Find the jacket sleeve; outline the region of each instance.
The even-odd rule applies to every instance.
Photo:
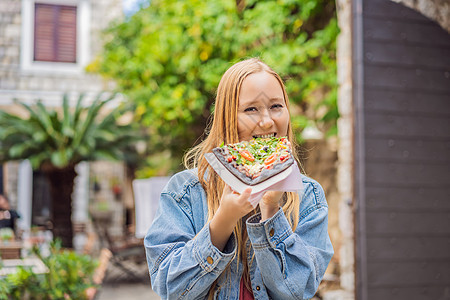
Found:
[[[273,217],[260,223],[260,213],[252,217],[247,221],[247,229],[255,254],[255,258],[268,294],[275,299],[309,299],[313,297],[322,279],[328,264],[333,254],[333,250],[327,229],[328,222],[327,220],[328,208],[322,187],[316,182],[307,180],[304,184],[305,188],[302,199],[299,223],[294,233],[281,208]]]
[[[211,242],[208,222],[197,233],[190,207],[191,195],[189,189],[180,197],[170,192],[161,194],[159,206],[155,219],[144,240],[152,287],[163,299],[200,299],[205,298],[210,287],[226,267],[233,257],[236,250],[234,234],[231,236],[223,252],[219,251]]]

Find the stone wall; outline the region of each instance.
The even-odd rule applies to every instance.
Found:
[[[11,104],[11,100],[16,97],[25,100],[33,101],[40,97],[48,105],[55,105],[61,101],[61,94],[65,92],[71,92],[75,93],[86,92],[93,95],[102,90],[108,90],[113,87],[113,83],[102,79],[98,75],[88,74],[84,71],[76,72],[65,72],[55,71],[39,72],[21,69],[21,45],[22,33],[21,0],[1,0],[0,5],[0,109],[4,109]],[[114,20],[120,20],[122,16],[122,6],[120,0],[98,0],[89,2],[91,27],[89,33],[89,44],[88,55],[90,62],[101,51],[102,43],[101,31]]]
[[[0,90],[7,89],[13,89],[18,88],[17,75],[20,63],[20,48],[21,26],[21,18],[20,14],[21,8],[21,0],[2,0],[0,3]]]
[[[104,41],[103,32],[102,34],[103,29],[107,27],[115,22],[123,19],[122,4],[122,0],[97,0],[95,1],[90,1],[92,8],[93,13],[91,17],[91,30],[93,39],[92,48],[92,53],[100,53],[102,50],[102,44]]]
[[[437,22],[443,28],[450,33],[450,2],[447,0],[391,0],[395,2],[400,3],[406,6],[411,8],[419,12],[425,16]]]
[[[338,122],[338,135],[339,139],[338,148],[337,185],[337,189],[339,194],[338,201],[338,218],[340,237],[338,252],[340,281],[341,290],[331,292],[323,299],[354,299],[355,284],[354,231],[354,216],[353,207],[354,203],[353,186],[353,127],[352,66],[352,13],[351,0],[336,0],[337,7],[338,23],[340,30],[337,43],[338,96],[338,107],[340,115]]]

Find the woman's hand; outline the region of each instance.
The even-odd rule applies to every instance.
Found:
[[[272,217],[279,209],[282,197],[284,193],[285,192],[277,191],[269,191],[265,193],[263,197],[259,203],[261,214],[261,221],[264,221]]]
[[[227,185],[225,185],[222,196],[219,208],[217,212],[223,214],[230,222],[234,223],[233,228],[237,221],[246,215],[255,208],[248,202],[252,189],[250,188],[245,189],[242,194],[240,194],[234,191]]]
[[[209,226],[212,244],[222,251],[239,219],[246,215],[253,210],[253,207],[248,200],[251,193],[251,188],[248,188],[240,194],[234,191],[227,185],[225,185],[219,207],[212,219]]]

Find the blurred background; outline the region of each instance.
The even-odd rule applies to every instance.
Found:
[[[315,298],[320,299],[450,299],[450,3],[444,0],[225,0],[221,1],[169,0],[0,0],[0,194],[4,195],[0,209],[0,298],[20,299],[31,292],[53,299],[67,298],[72,299],[159,299],[151,290],[142,241],[158,205],[159,193],[171,175],[183,169],[181,159],[186,150],[200,142],[212,111],[216,88],[224,70],[243,58],[259,57],[283,77],[291,103],[291,118],[305,173],[323,184],[329,206],[329,232],[336,252]],[[13,220],[14,226],[6,226],[6,221]]]

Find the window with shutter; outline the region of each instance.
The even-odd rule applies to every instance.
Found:
[[[72,6],[58,5],[35,3],[34,45],[34,61],[59,62],[76,63],[77,51],[76,52],[77,20],[77,6]]]

